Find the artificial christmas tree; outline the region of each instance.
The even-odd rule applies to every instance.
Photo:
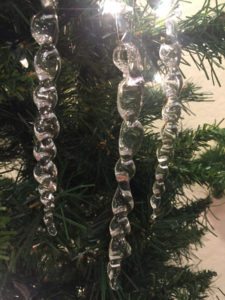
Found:
[[[97,1],[71,0],[59,0],[58,10],[60,34],[57,48],[62,59],[62,70],[58,82],[59,103],[55,110],[62,128],[55,142],[58,152],[55,161],[58,168],[58,190],[56,194],[54,217],[58,233],[56,237],[49,237],[42,220],[42,206],[39,201],[37,186],[32,174],[35,163],[32,152],[33,126],[37,112],[32,100],[32,93],[38,83],[33,66],[33,58],[38,48],[30,33],[30,18],[42,8],[38,0],[14,0],[1,2],[0,45],[0,123],[1,144],[0,153],[1,167],[13,168],[15,160],[19,165],[17,177],[13,180],[1,177],[1,203],[0,268],[1,298],[5,300],[18,299],[94,299],[169,300],[203,299],[215,274],[213,270],[195,272],[182,258],[190,259],[190,245],[200,245],[202,236],[208,229],[207,223],[199,223],[199,217],[210,204],[210,199],[190,199],[183,197],[181,201],[178,195],[183,195],[183,188],[195,182],[210,186],[216,194],[224,191],[225,180],[221,173],[223,169],[225,131],[216,124],[200,127],[196,130],[183,130],[178,134],[174,147],[174,157],[170,164],[170,172],[165,183],[167,192],[162,197],[162,213],[155,221],[151,220],[152,209],[149,202],[151,196],[155,170],[157,164],[156,151],[160,144],[160,136],[152,126],[154,121],[160,119],[162,106],[166,99],[162,90],[154,82],[155,73],[163,69],[158,54],[161,41],[165,39],[165,25],[163,20],[157,21],[152,10],[157,7],[158,1],[126,2],[133,7],[132,25],[133,43],[138,46],[143,61],[145,82],[142,111],[139,119],[145,130],[142,146],[135,158],[136,175],[130,182],[136,208],[129,215],[132,230],[127,239],[132,248],[132,255],[123,261],[118,292],[111,291],[107,277],[108,249],[110,238],[108,227],[112,217],[111,202],[116,186],[113,170],[119,156],[117,143],[121,121],[116,107],[117,87],[122,75],[112,63],[112,54],[118,40],[114,18],[108,15],[102,16]],[[225,52],[223,12],[224,6],[207,0],[201,10],[193,17],[180,21],[178,38],[183,48],[191,55],[200,68],[204,70],[204,60],[210,61],[213,80],[217,80],[214,66],[220,64]],[[180,95],[183,111],[187,110],[185,104],[192,101],[205,101],[209,96],[200,91],[194,84],[185,82]],[[207,145],[212,139],[219,143],[212,151]],[[204,153],[196,155],[204,147]],[[193,54],[198,54],[198,62]]]

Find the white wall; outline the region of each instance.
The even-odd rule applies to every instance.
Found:
[[[191,80],[198,85],[202,87],[204,91],[213,93],[214,102],[197,103],[191,104],[190,108],[195,115],[196,116],[189,116],[185,114],[181,115],[185,118],[182,122],[183,127],[191,127],[196,128],[199,124],[208,123],[212,123],[216,120],[218,121],[222,120],[225,116],[225,70],[220,69],[216,68],[216,72],[221,82],[222,87],[217,86],[219,85],[213,86],[212,80],[207,80],[205,75],[203,71],[199,71],[190,57],[190,56],[185,55],[193,67],[182,66],[182,70],[187,78]],[[202,6],[205,0],[193,0],[191,4],[189,3],[182,3],[183,11],[183,16],[191,15],[198,11]],[[225,3],[225,0],[218,0],[218,3]],[[208,67],[208,72],[210,75],[210,68]],[[225,122],[221,125],[225,128]],[[211,0],[213,5],[216,1]],[[225,67],[225,63],[223,60],[223,67]]]

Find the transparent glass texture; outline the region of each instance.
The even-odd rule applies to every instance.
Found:
[[[170,160],[173,158],[174,150],[173,144],[177,134],[177,123],[179,119],[181,111],[181,106],[179,96],[183,83],[182,77],[179,68],[181,57],[181,48],[177,38],[177,25],[181,12],[179,5],[174,8],[175,9],[165,22],[166,30],[165,44],[164,42],[160,48],[159,55],[162,61],[167,68],[167,73],[163,80],[162,85],[167,98],[167,100],[162,110],[162,116],[165,123],[164,124],[161,134],[162,144],[161,148],[157,151],[158,165],[155,172],[155,182],[153,186],[153,194],[150,200],[151,205],[153,209],[153,219],[157,217],[157,215],[161,214],[160,208],[161,204],[162,196],[165,191],[165,180],[168,174]]]
[[[46,80],[46,81],[41,82],[38,86],[34,91],[33,96],[34,103],[36,104],[37,108],[39,111],[42,110],[47,107],[50,110],[54,109],[56,105],[58,100],[58,96],[57,92],[56,87],[51,81]]]
[[[124,120],[132,122],[133,121],[137,119],[141,110],[142,102],[142,87],[143,86],[130,84],[130,80],[125,79],[119,84],[118,88],[117,101],[118,110],[120,115]]]
[[[55,9],[57,5],[57,1],[51,0],[42,0],[42,4],[44,8],[41,12],[34,16],[31,22],[31,31],[32,35],[40,47],[34,58],[34,65],[37,76],[39,80],[39,84],[33,93],[33,99],[39,113],[34,124],[34,131],[37,141],[33,149],[33,153],[37,163],[34,169],[34,176],[39,184],[40,201],[44,204],[44,215],[43,219],[49,233],[51,235],[55,236],[57,233],[54,223],[53,217],[54,201],[54,194],[57,189],[57,169],[52,160],[56,157],[56,147],[53,140],[58,134],[60,129],[59,123],[56,116],[53,111],[58,101],[58,97],[55,82],[60,70],[61,62],[59,54],[55,46],[58,38],[58,18]]]
[[[34,60],[34,64],[35,70],[39,80],[41,81],[46,80],[55,80],[61,67],[61,60],[58,52],[54,45],[43,44],[40,48],[35,56]]]
[[[183,85],[183,81],[182,76],[179,70],[177,69],[174,70],[166,75],[162,84],[163,86],[164,91],[167,97],[172,98],[176,98],[179,94]]]
[[[31,25],[31,32],[33,37],[39,45],[50,44],[55,44],[57,43],[58,35],[58,18],[56,12],[52,10],[45,10],[44,12],[40,12],[32,18]]]
[[[138,120],[142,104],[143,85],[144,81],[141,73],[143,69],[139,52],[135,45],[131,43],[122,43],[114,50],[113,57],[114,64],[122,71],[124,79],[120,83],[118,87],[117,102],[118,111],[120,114],[123,120],[120,131],[119,140],[119,151],[120,157],[115,166],[115,176],[118,183],[118,186],[113,198],[112,205],[113,217],[109,227],[111,236],[111,241],[109,247],[109,252],[108,275],[112,289],[117,290],[118,288],[117,280],[120,273],[122,260],[131,254],[131,247],[125,237],[131,230],[130,223],[128,219],[128,215],[134,207],[134,203],[130,187],[130,181],[135,173],[135,165],[133,159],[133,157],[137,152],[141,144],[143,136],[143,128],[141,124]]]
[[[174,68],[178,66],[180,62],[181,53],[180,46],[178,43],[171,44],[167,44],[165,43],[161,45],[159,54],[161,59],[166,66],[170,68]]]
[[[56,151],[56,147],[52,139],[53,138],[46,138],[41,141],[38,141],[35,146],[33,152],[35,159],[43,165],[54,159],[56,155],[57,149]]]
[[[59,133],[60,127],[59,123],[55,114],[51,112],[46,116],[43,119],[43,115],[39,116],[36,120],[34,126],[34,131],[38,141],[42,141],[45,139],[49,138],[51,139],[57,137],[58,133]]]
[[[138,50],[134,44],[130,43],[122,43],[118,46],[117,46],[113,53],[113,61],[117,68],[122,72],[124,77],[130,76],[135,78],[140,76],[142,71],[143,71],[143,67],[141,63],[141,59],[140,54]]]

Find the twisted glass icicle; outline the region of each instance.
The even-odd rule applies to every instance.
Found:
[[[155,218],[160,213],[159,211],[162,195],[165,190],[165,179],[168,173],[169,163],[174,154],[173,144],[177,134],[177,123],[179,119],[181,111],[181,105],[179,99],[179,94],[183,83],[181,74],[179,70],[179,66],[181,57],[181,47],[178,42],[177,33],[177,25],[181,12],[179,5],[179,3],[165,22],[166,28],[166,37],[165,42],[161,45],[159,53],[160,57],[167,69],[167,73],[162,84],[167,100],[162,110],[162,115],[164,122],[165,122],[161,132],[162,144],[161,148],[157,151],[158,165],[155,174],[155,182],[153,186],[153,194],[150,200],[151,205],[153,209],[153,213],[152,217]]]
[[[38,189],[40,194],[40,200],[44,206],[44,222],[50,235],[55,236],[57,233],[53,219],[54,197],[54,193],[57,188],[57,169],[52,160],[56,157],[56,147],[53,140],[58,134],[60,129],[58,120],[53,111],[57,103],[58,97],[55,82],[60,71],[61,63],[59,54],[55,46],[58,39],[58,18],[56,13],[57,1],[55,0],[41,0],[43,8],[43,10],[33,17],[31,23],[31,31],[32,35],[40,47],[34,58],[34,62],[35,70],[39,80],[39,86],[34,90],[33,99],[37,107],[39,113],[34,125],[34,131],[37,141],[33,152],[36,159],[37,163],[34,169],[34,176],[38,183],[40,184]]]
[[[122,259],[130,255],[131,251],[131,247],[125,238],[126,234],[130,233],[130,224],[127,215],[130,213],[134,206],[134,202],[132,196],[130,186],[130,181],[135,173],[135,165],[133,159],[133,157],[137,152],[141,144],[143,133],[143,128],[138,119],[142,104],[142,93],[144,80],[141,74],[143,68],[141,62],[141,58],[138,50],[134,44],[130,42],[125,42],[121,41],[118,47],[114,50],[113,57],[114,64],[123,72],[123,79],[118,86],[117,103],[118,110],[123,120],[120,131],[119,142],[119,150],[120,158],[117,162],[115,168],[115,176],[118,183],[118,186],[113,198],[112,205],[112,209],[114,216],[111,221],[109,228],[110,228],[111,239],[109,247],[109,255],[108,272],[111,288],[115,290],[118,290],[117,280],[120,273]]]

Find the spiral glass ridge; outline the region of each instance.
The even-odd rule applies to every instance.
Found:
[[[56,12],[57,2],[56,0],[41,0],[43,10],[36,15],[33,16],[31,23],[31,32],[33,37],[40,46],[34,58],[34,65],[37,76],[39,80],[39,84],[33,94],[33,100],[38,110],[38,116],[36,119],[34,126],[34,132],[37,140],[33,151],[34,156],[37,161],[37,163],[34,169],[34,176],[39,184],[40,201],[44,204],[44,216],[43,220],[50,235],[55,236],[57,233],[53,218],[54,200],[55,200],[54,193],[57,188],[57,169],[52,160],[56,157],[56,147],[53,140],[58,134],[60,129],[59,123],[55,114],[53,113],[58,100],[58,96],[55,84],[55,82],[60,71],[61,65],[60,57],[55,45],[56,45],[58,38],[58,17]]]
[[[179,66],[181,57],[181,47],[178,41],[177,34],[177,26],[179,18],[181,15],[181,10],[179,4],[175,5],[176,1],[173,1],[175,6],[170,15],[165,22],[166,30],[166,34],[165,43],[162,44],[160,48],[159,54],[162,61],[166,67],[167,73],[162,82],[162,86],[166,96],[167,100],[162,110],[162,116],[164,121],[164,125],[161,132],[162,144],[161,148],[157,150],[158,165],[155,174],[155,181],[153,187],[153,194],[150,200],[151,205],[153,209],[153,219],[157,217],[160,213],[160,207],[162,195],[165,190],[165,179],[168,174],[170,160],[173,158],[174,150],[173,145],[177,135],[177,125],[181,112],[181,106],[179,98],[179,94],[183,83],[181,74],[179,70]]]
[[[125,34],[119,44],[115,49],[113,53],[113,61],[116,66],[123,74],[123,79],[118,85],[117,103],[118,111],[123,120],[120,131],[119,140],[119,151],[120,157],[115,166],[115,175],[118,185],[112,201],[112,205],[113,217],[109,226],[111,237],[109,248],[109,261],[107,270],[111,288],[114,290],[118,290],[118,279],[120,272],[122,259],[131,254],[131,247],[126,240],[126,234],[130,234],[131,228],[130,223],[128,219],[128,215],[134,207],[134,203],[130,187],[130,181],[135,173],[135,165],[133,159],[139,148],[143,137],[143,128],[138,119],[142,104],[142,99],[144,80],[142,74],[143,66],[142,66],[140,54],[137,48]],[[126,26],[123,25],[119,30],[126,30]]]

